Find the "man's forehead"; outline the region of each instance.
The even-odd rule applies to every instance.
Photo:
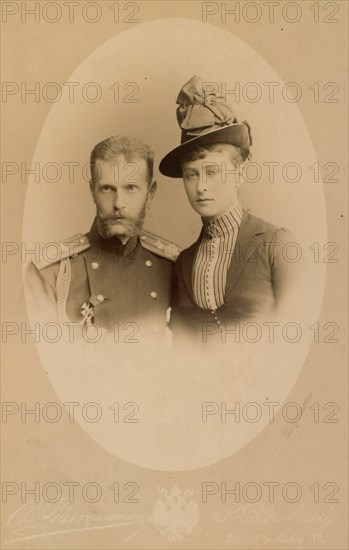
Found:
[[[136,157],[131,157],[127,160],[124,155],[119,155],[107,160],[103,159],[97,159],[97,163],[101,170],[105,169],[106,170],[108,169],[113,170],[116,166],[125,167],[129,167],[131,164],[134,169],[143,170],[147,170],[147,165],[145,159],[135,156]]]

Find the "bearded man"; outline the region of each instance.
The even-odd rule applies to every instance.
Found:
[[[79,234],[58,243],[60,253],[58,258],[51,260],[45,257],[29,265],[26,278],[26,288],[29,307],[34,309],[40,319],[65,323],[74,323],[80,326],[96,324],[104,331],[124,330],[123,337],[133,342],[140,330],[145,334],[161,334],[166,327],[170,302],[172,266],[178,252],[175,245],[142,229],[146,211],[156,191],[156,183],[153,179],[153,153],[148,146],[136,138],[125,136],[113,136],[96,145],[91,154],[91,172],[90,191],[96,207],[96,216],[89,232],[85,235]]]

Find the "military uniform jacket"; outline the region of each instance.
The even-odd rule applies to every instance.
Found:
[[[296,275],[297,265],[287,260],[287,247],[289,243],[294,242],[294,236],[288,230],[274,226],[244,211],[228,270],[224,299],[224,304],[215,310],[208,310],[200,308],[195,302],[192,284],[192,270],[201,236],[194,244],[179,255],[175,265],[174,290],[171,324],[174,332],[184,331],[186,335],[201,334],[204,324],[214,324],[225,327],[244,320],[263,317],[275,313],[277,307],[282,301]]]
[[[118,238],[104,239],[97,233],[96,220],[88,234],[75,236],[62,242],[62,258],[51,263],[44,260],[30,265],[26,277],[26,291],[29,307],[47,321],[75,322],[81,325],[95,323],[104,329],[111,329],[115,323],[134,323],[155,332],[165,328],[167,323],[167,313],[170,306],[172,267],[176,252],[175,246],[144,231],[140,237],[130,239],[124,246]]]

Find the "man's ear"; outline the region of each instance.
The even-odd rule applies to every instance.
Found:
[[[153,198],[156,192],[157,188],[157,182],[155,181],[153,181],[150,185],[149,187],[147,201],[151,201]]]
[[[89,183],[89,185],[90,193],[92,197],[94,203],[96,203],[95,196],[94,188],[94,184],[91,180]]]

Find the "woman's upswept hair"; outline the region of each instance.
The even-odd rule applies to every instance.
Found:
[[[187,162],[193,161],[204,158],[208,152],[219,152],[226,151],[230,157],[232,163],[243,163],[245,160],[250,158],[250,150],[242,149],[228,142],[216,142],[218,143],[206,144],[208,145],[197,146],[192,149],[185,155],[181,159],[181,163],[182,165]]]

